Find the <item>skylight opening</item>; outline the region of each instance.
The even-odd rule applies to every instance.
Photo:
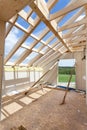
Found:
[[[46,54],[41,57],[39,61],[43,60],[44,59],[54,52],[52,49],[50,50],[46,53]]]
[[[46,4],[49,0],[45,0]]]
[[[22,54],[26,49],[20,47],[10,59],[8,62],[16,62],[14,61],[18,59],[17,58],[21,56]]]
[[[68,20],[74,16],[81,8],[80,8],[78,9],[77,9],[73,11],[69,12],[71,13],[66,14],[64,18],[58,23],[58,27],[59,25],[60,27],[66,23],[67,21],[68,23]]]
[[[58,39],[53,45],[50,46],[53,48],[60,43]]]
[[[50,14],[52,14],[60,10],[61,10],[68,5],[71,0],[58,0],[58,1],[55,5],[50,11]]]
[[[24,9],[24,10],[27,14],[31,8],[27,5]]]
[[[42,45],[43,44],[39,42],[34,48],[35,49],[37,49],[38,50]]]
[[[31,44],[36,40],[34,39],[33,39],[30,35],[23,44],[24,45],[31,46]]]
[[[47,39],[53,35],[54,35],[51,31],[46,34],[48,35],[44,35],[46,36],[42,39],[45,43],[47,40]]]
[[[75,21],[76,22],[77,22],[83,19],[83,17],[84,19],[86,15],[84,11],[84,13],[78,17]]]
[[[15,27],[14,26],[8,35],[5,40],[5,58],[8,54],[8,52],[9,54],[12,49],[13,47],[14,49],[14,47],[20,38],[23,36],[24,32],[23,32],[17,28]]]
[[[62,45],[63,44],[59,43],[52,49],[56,49],[55,50],[62,46]]]
[[[43,53],[45,53],[48,48],[46,45],[40,52]]]
[[[43,44],[39,47],[38,51],[39,51],[40,53],[41,49],[43,49],[45,45]]]
[[[64,34],[68,33],[69,30],[64,30],[63,29],[62,34]]]
[[[45,30],[46,26],[43,22],[40,22],[40,23],[35,29],[33,32],[34,35],[39,37],[39,36],[43,31],[44,28]]]
[[[29,62],[39,54],[35,52],[33,52],[21,63],[26,64]]]
[[[49,43],[50,46],[54,44],[55,44],[55,42],[59,39],[55,38]]]
[[[34,20],[36,19],[37,15],[35,12],[33,12],[30,17]]]
[[[31,25],[29,23],[25,21],[22,17],[19,16],[17,20],[17,23],[21,25],[21,26],[26,29]]]

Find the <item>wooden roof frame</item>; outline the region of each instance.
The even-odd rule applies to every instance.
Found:
[[[71,2],[66,5],[63,9],[58,11],[53,14],[50,14],[50,10],[54,7],[57,2],[58,4],[58,0],[48,0],[48,2],[44,1],[46,0],[39,1],[41,0],[31,0],[30,2],[26,0],[23,3],[23,5],[20,4],[18,8],[18,3],[13,3],[9,0],[8,2],[9,4],[6,10],[1,15],[0,19],[3,20],[7,21],[9,23],[6,29],[5,37],[9,37],[8,36],[13,27],[15,27],[22,31],[24,34],[24,35],[20,37],[20,38],[10,52],[5,58],[4,61],[4,65],[9,65],[7,64],[14,66],[19,65],[33,52],[35,52],[39,54],[36,56],[27,63],[27,66],[33,66],[31,65],[38,66],[44,66],[51,61],[50,58],[53,59],[55,58],[57,54],[59,55],[63,54],[68,51],[69,52],[79,51],[79,48],[82,48],[82,51],[86,43],[86,32],[87,18],[86,9],[87,1],[85,0],[77,2],[76,0],[71,0]],[[10,64],[9,61],[19,48],[25,48],[25,50],[22,55],[15,60],[13,64]],[[58,25],[61,20],[70,12],[77,9],[79,8],[78,12],[75,14],[70,18],[60,27]],[[37,36],[33,34],[33,32],[35,29],[42,21],[46,26],[41,32],[41,33],[37,38]],[[17,19],[20,17],[26,21],[29,25],[29,26],[27,29],[20,25],[17,21]],[[33,38],[34,40],[34,42],[29,46],[23,44],[29,36]],[[10,4],[13,7],[14,4],[17,5],[17,10],[15,6],[15,10],[11,8],[12,12],[13,13],[9,13],[7,10]],[[45,41],[42,39],[50,32],[54,33]],[[84,12],[85,13],[85,17],[78,21],[76,21]],[[25,12],[23,8],[26,6],[26,5],[30,7],[29,11]],[[34,48],[39,42],[41,43],[41,47],[37,49],[34,49]],[[34,20],[31,16],[34,11],[37,14],[35,19]],[[57,41],[56,41],[50,45],[50,42],[57,37]],[[40,51],[45,48],[46,46],[47,48],[44,52]],[[62,32],[65,31],[67,30],[66,34]],[[3,2],[3,7],[6,3]],[[6,16],[7,14],[8,12],[8,16]],[[21,2],[23,1],[21,0],[20,0]]]

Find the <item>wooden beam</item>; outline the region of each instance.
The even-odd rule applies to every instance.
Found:
[[[59,50],[60,53],[62,54],[67,51],[65,47],[63,45]]]
[[[56,37],[53,35],[49,37],[48,38],[45,42],[42,40],[40,41],[45,45],[47,45]]]
[[[87,23],[87,18],[83,18],[83,19],[77,22],[67,25],[65,25],[59,28],[58,31],[61,31],[65,30],[76,27],[80,26]]]
[[[28,17],[26,12],[23,10],[22,10],[17,14],[24,19],[26,21],[33,26],[34,26],[34,21],[30,16],[27,20],[27,16]]]
[[[59,44],[55,46],[54,49],[56,51],[63,46],[62,45],[61,43],[57,43]]]
[[[63,39],[72,38],[77,36],[84,35],[86,34],[86,30],[80,30],[74,33],[72,33],[66,36],[62,36]]]
[[[62,46],[63,45],[58,43],[57,48],[56,45],[50,50],[47,49],[44,55],[34,63],[34,66],[37,66],[44,61],[44,64],[46,62],[48,57],[52,55],[54,53],[60,50],[57,50],[62,47]],[[50,57],[49,59],[51,59]],[[55,49],[55,47],[56,47],[56,48]]]
[[[86,50],[85,51],[86,55],[85,53],[86,57],[86,76],[85,74],[86,78],[85,76],[86,80],[85,78],[86,82],[86,106],[87,104],[87,22],[86,24]],[[86,17],[87,15],[87,4],[85,7]]]
[[[7,36],[14,25],[14,23],[15,23],[17,19],[17,15],[15,15],[15,16],[11,18],[11,20],[12,24],[9,23],[9,24],[6,29],[6,32],[5,37],[7,37]]]
[[[68,32],[68,33],[62,35],[62,38],[65,39],[72,35],[72,34],[76,32],[80,32],[85,29],[85,25],[81,25],[83,26],[80,26],[80,28],[76,28],[78,27],[70,29]]]
[[[41,63],[37,63],[40,65],[38,66],[41,66],[47,62],[49,62],[49,59],[53,59],[51,58],[54,57],[59,53],[61,52],[58,50],[56,51],[55,51],[51,54],[46,57],[46,58],[39,62]]]
[[[79,47],[73,47],[72,50],[74,52],[79,51],[83,51],[84,47],[85,46],[81,47],[83,46]]]
[[[33,27],[35,28],[31,28],[28,33],[23,35],[19,40],[11,51],[7,56],[4,61],[5,65],[6,63],[12,56],[22,44],[33,31],[38,24],[40,23],[40,19],[39,18],[35,26]]]
[[[55,20],[58,24],[66,15],[66,14],[62,16],[55,19]],[[67,7],[71,4],[75,2],[76,2],[76,0],[72,0],[65,6]]]
[[[44,63],[39,64],[39,66],[41,66],[43,68],[54,60],[56,59],[57,62],[58,58],[62,55],[59,51],[55,53],[55,55],[54,53],[50,59],[50,57],[48,58],[47,59]]]
[[[65,51],[63,54],[59,53],[55,55],[53,55],[55,56],[51,58],[53,59],[51,59],[41,66],[44,68],[45,67],[48,67],[46,66],[54,61],[56,62],[57,61],[65,57],[66,53]]]
[[[87,104],[87,37],[86,39],[86,106]],[[86,25],[86,32],[87,30],[87,23]],[[86,12],[87,12],[87,11],[86,10]],[[86,35],[87,35],[87,34],[86,33]]]
[[[39,83],[40,80],[46,75],[56,66],[58,62],[57,62],[53,64],[41,77],[31,86],[29,90],[25,92],[25,96],[26,95],[29,93],[30,89],[34,87],[37,83]]]
[[[28,33],[28,29],[26,29],[18,23],[16,21],[14,25],[15,26],[19,29],[23,31],[24,33]]]
[[[86,38],[85,36],[81,36],[83,37],[78,37],[73,40],[70,41],[74,43],[77,42],[81,42],[87,39]]]
[[[34,66],[39,66],[37,65],[47,57],[53,53],[54,51],[53,50],[49,50],[48,52],[44,54],[41,58],[34,63]]]
[[[81,10],[77,10],[79,11],[75,13],[69,20],[64,23],[64,27],[66,25],[73,24],[71,23],[75,22],[76,19],[84,12],[85,12],[85,9],[83,8],[79,9]]]
[[[50,59],[52,59],[52,55],[55,55],[53,54],[60,52],[58,53],[62,53],[58,50],[61,46],[63,45],[59,46],[55,49],[54,48],[49,51],[48,49],[43,56],[37,61],[35,61],[37,62],[33,64],[35,65],[33,66],[38,65],[40,66],[41,64],[45,64],[45,62],[46,62]]]
[[[43,0],[37,0],[37,6],[40,10],[41,11],[42,11],[46,19],[48,17],[49,13],[49,11],[47,7],[47,3]]]
[[[85,42],[79,43],[75,43],[70,46],[74,47],[77,47],[86,46],[86,40]]]
[[[33,48],[44,36],[44,34],[45,36],[47,32],[48,34],[49,29],[47,28],[45,28],[42,32],[40,36],[38,37],[41,38],[36,41],[34,41],[30,47],[23,45],[21,45],[26,47],[26,49],[29,49],[25,51],[21,56],[22,57],[18,57],[20,58],[16,60],[15,65],[18,64],[20,64],[33,50],[34,52]],[[39,52],[38,51],[38,53],[39,53]]]
[[[45,46],[46,45],[42,43],[42,44],[38,49],[39,53]]]
[[[30,53],[31,55],[32,50],[27,50],[19,57],[21,58],[18,58],[14,64],[15,65],[19,65]]]
[[[35,67],[35,62],[37,62],[40,60],[41,63],[41,58],[43,59],[44,56],[48,53],[49,53],[50,49],[54,51],[52,52],[57,51],[53,48],[57,45],[55,44],[58,44],[58,41],[55,42],[53,47],[49,49],[50,48],[47,49],[44,55],[39,54],[40,56],[41,57],[38,56],[39,57],[36,61],[35,59],[33,63]],[[28,62],[29,66],[31,65],[30,61],[29,64]],[[46,59],[48,57],[47,55]],[[45,44],[46,44],[46,43],[45,42]],[[38,63],[38,64],[39,64],[40,63]]]
[[[34,63],[44,55],[42,54],[40,54],[37,56],[29,62],[28,61],[28,66],[33,66]]]
[[[5,27],[6,23],[4,21],[0,21],[0,121],[1,119],[1,115],[2,101],[2,92],[3,78],[4,64],[4,56],[5,42]]]
[[[50,46],[53,48],[60,43],[59,42],[58,39],[56,42],[53,42],[55,43]]]
[[[30,8],[28,13],[27,14],[27,22],[30,16],[33,12],[34,11]]]
[[[48,10],[51,10],[52,6],[53,8],[54,6],[59,0],[48,0],[47,5]]]
[[[49,29],[50,27],[50,29],[54,34],[62,43],[69,51],[71,51],[67,45],[61,37],[61,35],[59,33],[58,35],[57,28],[55,30],[55,28],[50,21],[47,20],[43,13],[35,4],[36,3],[32,3],[31,5],[30,3],[30,6],[37,14],[41,19],[47,26]],[[42,16],[42,17],[41,18],[41,16]]]
[[[20,38],[16,45],[15,45],[11,51],[7,56],[5,59],[4,63],[6,64],[6,63],[12,56],[17,50],[26,39],[28,36],[28,34],[25,34],[21,37],[23,38]]]
[[[79,2],[77,1],[73,3],[67,7],[66,7],[63,9],[53,14],[51,14],[49,19],[50,21],[55,19],[68,13],[74,10],[83,6],[87,4],[87,1],[85,0],[81,1],[83,0],[79,0]]]

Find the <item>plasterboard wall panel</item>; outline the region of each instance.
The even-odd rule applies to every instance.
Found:
[[[77,89],[86,90],[86,60],[82,60],[83,56],[83,53],[81,52],[77,53],[75,53],[76,65],[76,87]]]
[[[58,69],[58,65],[56,65],[43,79],[44,82],[48,82],[48,83],[53,85],[57,85],[57,75],[58,71],[57,73]],[[46,72],[48,68],[49,70],[50,66],[54,63],[52,63],[47,66],[46,67],[44,70],[44,72]]]

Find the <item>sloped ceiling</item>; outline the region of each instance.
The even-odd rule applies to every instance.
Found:
[[[49,63],[53,61],[53,60],[57,60],[63,55],[67,52],[74,53],[72,52],[83,51],[86,45],[86,41],[87,37],[86,35],[87,27],[87,0],[79,0],[79,2],[76,0],[66,0],[66,2],[63,0],[57,1],[59,0],[30,0],[32,1],[26,0],[9,0],[7,1],[3,0],[0,4],[0,19],[6,21],[7,21],[6,28],[6,35],[5,50],[4,63],[5,65],[9,65],[16,66],[14,65],[25,66],[38,66],[42,67],[46,65],[46,63]]]

